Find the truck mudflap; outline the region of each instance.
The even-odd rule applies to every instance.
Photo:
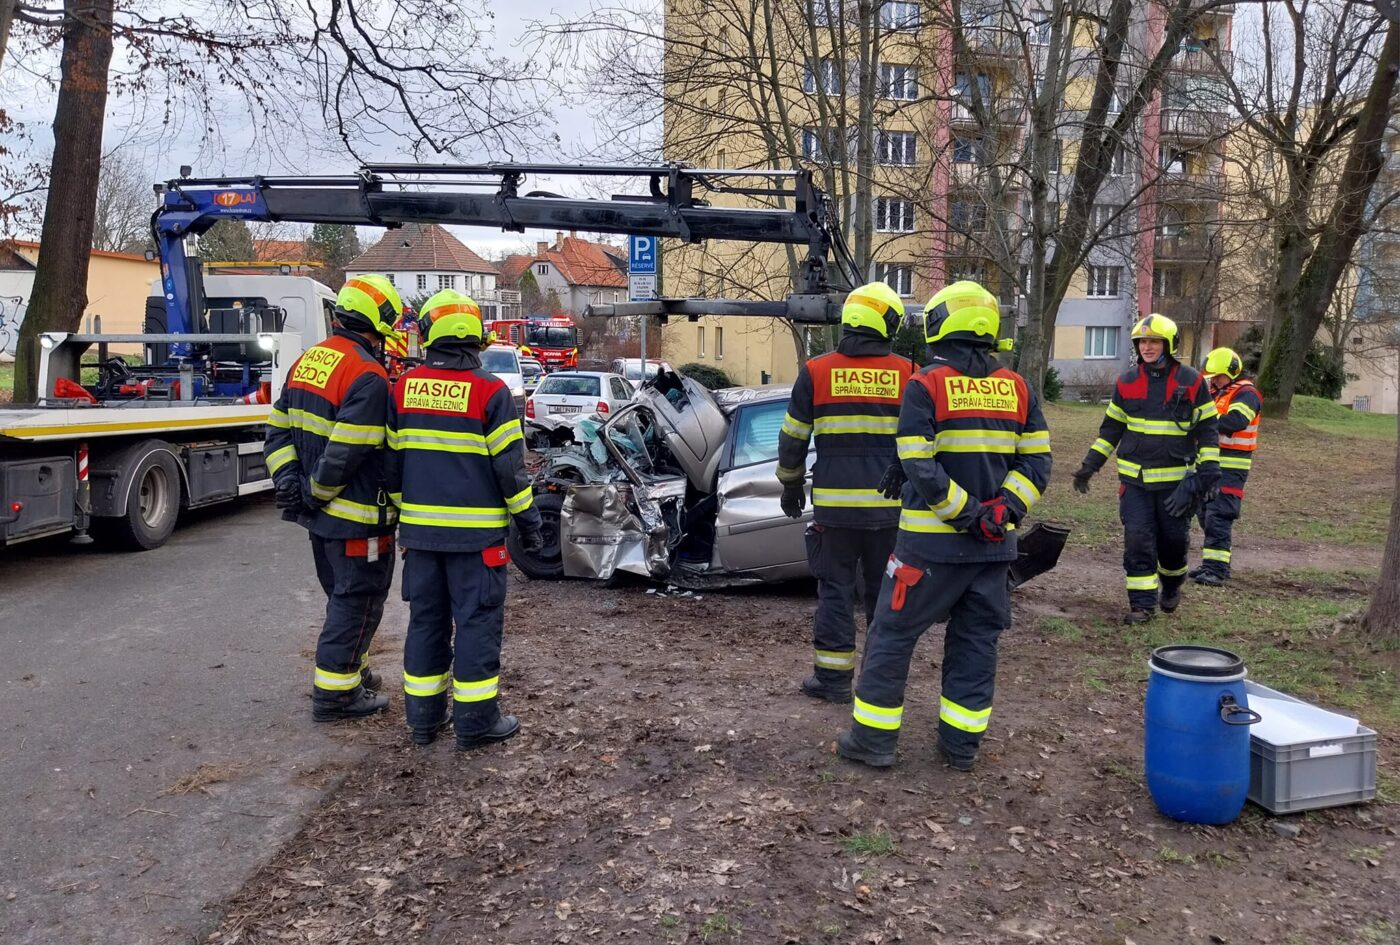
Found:
[[[628,497],[634,487],[625,483],[601,483],[572,486],[565,498],[561,514],[561,551],[565,576],[608,580],[619,570],[651,579],[664,579],[670,571],[668,540],[669,530],[654,502],[644,499],[638,503],[639,513],[629,506]]]

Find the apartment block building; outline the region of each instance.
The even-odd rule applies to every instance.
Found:
[[[1032,257],[1051,251],[1078,157],[1103,35],[1090,2],[1061,4],[1071,12],[1057,25],[1047,3],[960,3],[960,23],[943,3],[876,3],[876,22],[861,30],[852,1],[812,0],[767,4],[752,0],[667,0],[666,156],[704,166],[760,169],[808,166],[835,200],[852,246],[861,245],[860,222],[867,225],[871,277],[885,280],[901,294],[912,316],[940,285],[957,278],[977,278],[1002,299],[1007,328],[1026,319]],[[1183,322],[1189,352],[1211,343],[1217,310],[1210,263],[1227,122],[1218,76],[1231,62],[1232,7],[1219,7],[1201,19],[1173,57],[1167,82],[1114,151],[1111,175],[1093,207],[1090,246],[1056,318],[1051,361],[1068,385],[1094,385],[1128,363],[1128,329],[1139,313],[1161,310]],[[819,329],[800,336],[786,326],[703,319],[667,331],[667,359],[726,362],[738,382],[790,381],[802,353],[824,349],[830,334]],[[669,247],[663,287],[666,294],[780,297],[790,289],[790,260],[780,248],[737,246]],[[1108,106],[1112,121],[1148,56],[1162,46],[1165,10],[1154,2],[1140,5],[1131,26],[1123,80]]]

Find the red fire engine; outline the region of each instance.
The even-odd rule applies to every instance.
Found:
[[[548,318],[504,319],[490,322],[485,326],[488,332],[495,332],[498,342],[528,347],[547,371],[576,368],[578,363],[578,330],[569,316],[560,315]]]

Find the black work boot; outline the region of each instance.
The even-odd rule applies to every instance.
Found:
[[[1170,589],[1163,587],[1161,593],[1159,605],[1161,610],[1165,613],[1169,613],[1173,612],[1178,608],[1181,598],[1181,586],[1178,585]]]
[[[383,687],[383,678],[371,669],[366,668],[361,670],[361,684],[364,688],[374,692],[379,692]]]
[[[868,748],[858,743],[854,736],[850,732],[846,732],[837,737],[837,753],[844,758],[878,768],[894,766],[896,754],[894,750],[882,751]]]
[[[1206,564],[1203,564],[1188,571],[1187,577],[1194,579],[1207,570]]]
[[[967,772],[972,770],[975,762],[975,755],[971,756],[959,755],[953,753],[940,742],[936,748],[942,761],[950,767],[958,771]]]
[[[469,750],[491,744],[508,740],[518,733],[520,725],[517,717],[510,715],[501,715],[491,727],[483,732],[469,736],[464,736],[458,732],[456,739],[457,750]]]
[[[324,693],[318,690],[313,696],[313,721],[318,722],[328,722],[361,718],[376,714],[386,709],[389,702],[387,696],[375,693],[361,685],[344,693]]]
[[[1195,582],[1201,585],[1208,586],[1223,586],[1228,580],[1228,575],[1224,575],[1212,569],[1202,568],[1199,574],[1194,576]]]
[[[1133,625],[1144,624],[1154,619],[1155,611],[1151,610],[1137,608],[1133,608],[1121,619],[1124,625]]]
[[[450,727],[453,721],[453,706],[450,700],[443,698],[441,708],[442,712],[437,722],[429,727],[417,727],[410,725],[409,730],[412,743],[416,746],[427,746],[433,743],[439,735]]]
[[[815,672],[802,681],[800,688],[803,693],[813,698],[839,704],[850,704],[852,700],[852,691],[849,673],[845,675],[844,684],[824,680]]]

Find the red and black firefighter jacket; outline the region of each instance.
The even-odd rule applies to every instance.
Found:
[[[283,389],[268,420],[264,450],[266,465],[275,482],[295,474],[303,484],[303,498],[309,510],[299,522],[317,536],[332,539],[366,538],[391,533],[397,516],[383,488],[383,465],[388,388],[387,375],[369,341],[354,333],[337,328],[331,338],[304,351],[292,366]]]
[[[1253,455],[1257,447],[1257,438],[1262,410],[1262,396],[1250,379],[1238,378],[1214,393],[1214,400],[1219,416],[1218,421],[1222,491],[1233,489],[1242,497],[1242,488],[1251,468]]]
[[[930,348],[931,361],[908,383],[898,420],[898,454],[908,480],[904,489],[895,554],[902,562],[923,568],[933,564],[1011,561],[1017,556],[1014,530],[1001,543],[985,543],[967,532],[981,504],[1002,497],[1018,522],[1039,500],[1049,480],[1052,460],[1049,433],[1035,394],[1020,375],[997,364],[985,347],[970,342],[946,341]]]
[[[537,529],[541,518],[533,503],[531,479],[524,466],[524,444],[522,430],[508,386],[494,375],[481,369],[478,352],[465,345],[440,342],[427,350],[425,363],[405,373],[395,385],[387,422],[388,447],[387,482],[391,498],[401,511],[399,541],[407,548],[426,551],[474,552],[502,544],[512,515],[527,529]]]
[[[785,483],[804,482],[809,441],[815,439],[817,455],[813,470],[812,497],[814,522],[826,526],[871,529],[894,528],[899,518],[899,501],[886,499],[876,488],[897,455],[895,443],[901,393],[914,368],[911,360],[891,353],[889,341],[865,330],[847,328],[835,352],[810,359],[799,372],[779,435],[778,478]]]
[[[1119,376],[1099,432],[1083,462],[1097,471],[1116,449],[1119,481],[1151,490],[1173,489],[1193,469],[1215,479],[1219,466],[1217,408],[1202,374],[1166,355],[1158,365],[1136,365]]]

